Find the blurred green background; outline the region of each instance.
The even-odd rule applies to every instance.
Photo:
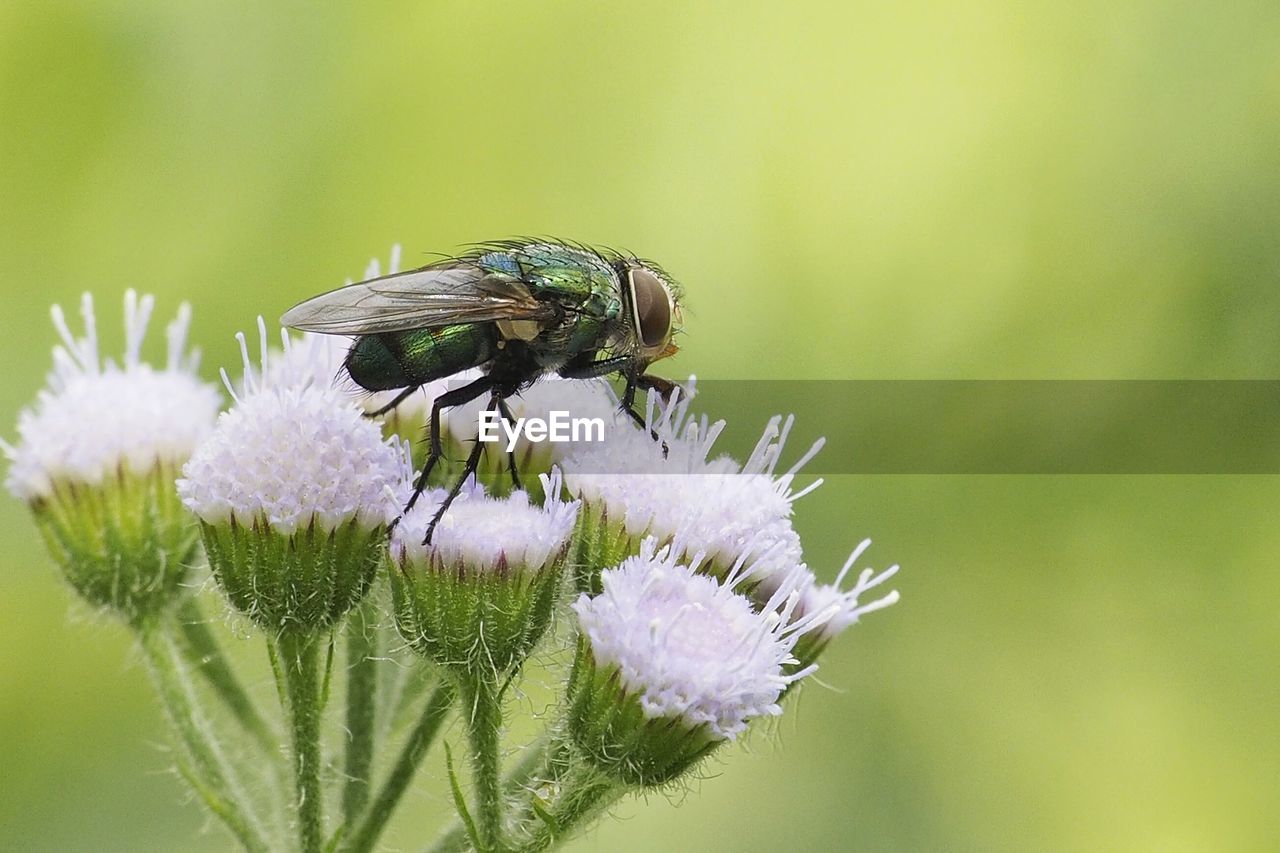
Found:
[[[724,378],[1277,378],[1280,338],[1280,5],[1242,2],[1016,3],[530,3],[224,4],[7,0],[0,8],[0,314],[0,431],[5,435],[50,368],[48,303],[98,293],[108,342],[119,351],[118,294],[131,284],[158,293],[162,315],[190,299],[207,370],[236,361],[233,333],[361,270],[399,240],[409,261],[471,241],[533,232],[622,245],[665,263],[689,288],[686,347],[667,372]],[[823,687],[810,686],[780,726],[727,755],[688,796],[627,802],[574,850],[1272,850],[1280,837],[1279,483],[1275,477],[1015,477],[839,476],[797,506],[809,563],[826,578],[864,534],[875,537],[871,563],[902,562],[902,604],[854,629],[823,659]],[[72,604],[20,503],[0,502],[0,850],[220,850],[227,844],[168,774],[157,710],[124,632]],[[417,849],[450,806],[439,784],[424,785],[386,843],[393,849]],[[801,425],[806,435],[841,430],[829,423]]]

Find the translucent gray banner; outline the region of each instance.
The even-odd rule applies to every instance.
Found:
[[[698,381],[693,410],[729,421],[723,448],[740,454],[754,442],[751,432],[774,413],[793,413],[796,456],[817,436],[826,436],[826,447],[804,470],[823,474],[1280,474],[1280,380],[1128,381],[1074,380],[980,381]]]
[[[691,411],[728,424],[711,451],[746,458],[773,414],[794,414],[794,425],[779,464],[783,471],[821,436],[827,445],[804,469],[807,474],[1280,474],[1280,380],[1127,381],[1059,380],[980,381],[900,380],[834,381],[697,381]],[[544,381],[510,402],[518,414],[564,408],[573,417],[601,414],[600,396],[589,405],[578,382]],[[591,453],[592,465],[636,473],[638,460],[624,454]],[[475,435],[475,411],[449,419]],[[606,444],[633,425],[612,422],[603,437]],[[554,451],[556,457],[573,451],[563,445]]]

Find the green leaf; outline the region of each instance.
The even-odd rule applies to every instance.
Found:
[[[535,796],[530,801],[531,808],[537,816],[548,828],[553,838],[561,834],[561,828],[558,821],[555,818],[546,808],[539,797]]]
[[[446,763],[448,776],[455,805],[461,820],[474,849],[479,850],[483,849],[480,844],[476,827],[467,807],[464,796],[457,779],[449,746],[445,743]]]

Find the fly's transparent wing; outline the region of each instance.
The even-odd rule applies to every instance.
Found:
[[[518,278],[484,270],[474,265],[453,263],[398,273],[353,284],[309,299],[293,307],[280,318],[282,325],[316,333],[361,335],[400,331],[453,324],[504,320],[547,320],[555,314],[553,306],[535,299]]]

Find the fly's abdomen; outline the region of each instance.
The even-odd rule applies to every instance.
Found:
[[[493,324],[461,324],[359,337],[353,344],[345,360],[345,366],[352,379],[368,391],[384,391],[418,385],[478,366],[490,360],[496,351],[497,333]]]

